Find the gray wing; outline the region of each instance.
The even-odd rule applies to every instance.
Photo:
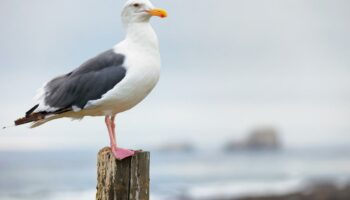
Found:
[[[60,110],[70,108],[73,106],[83,109],[89,100],[95,100],[99,99],[121,81],[126,76],[126,69],[123,65],[125,57],[121,54],[114,53],[113,50],[109,50],[89,60],[73,71],[65,75],[55,78],[48,83],[45,88],[45,103],[49,106]]]

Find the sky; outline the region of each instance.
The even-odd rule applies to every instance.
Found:
[[[154,0],[154,5],[168,9],[169,17],[165,19],[153,18],[152,23],[159,37],[162,62],[162,75],[157,86],[147,99],[133,109],[117,116],[118,143],[122,146],[136,148],[151,148],[173,142],[190,142],[201,148],[219,148],[229,140],[245,138],[254,127],[273,126],[279,131],[286,147],[341,146],[350,145],[350,16],[349,10],[350,2],[346,0],[264,0],[220,0],[166,1]],[[124,1],[70,0],[0,0],[0,74],[1,104],[0,125],[7,125],[12,123],[34,104],[32,100],[38,88],[45,82],[58,75],[69,72],[86,60],[113,46],[124,38],[120,15]],[[0,130],[0,150],[37,150],[70,148],[81,149],[85,148],[98,149],[109,144],[107,131],[102,117],[94,118],[87,117],[81,121],[72,121],[68,119],[57,120],[36,129],[30,129],[26,126]]]

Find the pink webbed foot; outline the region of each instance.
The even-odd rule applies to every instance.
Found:
[[[135,151],[130,150],[116,147],[112,147],[112,152],[115,158],[119,160],[123,160],[124,159],[132,156],[135,155]]]

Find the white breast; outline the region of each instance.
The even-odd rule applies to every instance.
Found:
[[[101,99],[88,102],[88,103],[85,109],[94,110],[90,115],[111,115],[125,111],[133,107],[143,100],[151,91],[155,86],[159,79],[161,63],[156,36],[154,42],[146,41],[143,43],[139,41],[134,41],[127,38],[122,42],[115,46],[114,51],[117,53],[125,55],[125,60],[124,65],[127,69],[126,75],[122,81],[117,84],[114,88],[104,95]]]

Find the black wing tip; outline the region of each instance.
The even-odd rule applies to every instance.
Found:
[[[34,112],[34,110],[38,108],[39,106],[39,104],[36,105],[26,112],[25,115],[28,116]]]

